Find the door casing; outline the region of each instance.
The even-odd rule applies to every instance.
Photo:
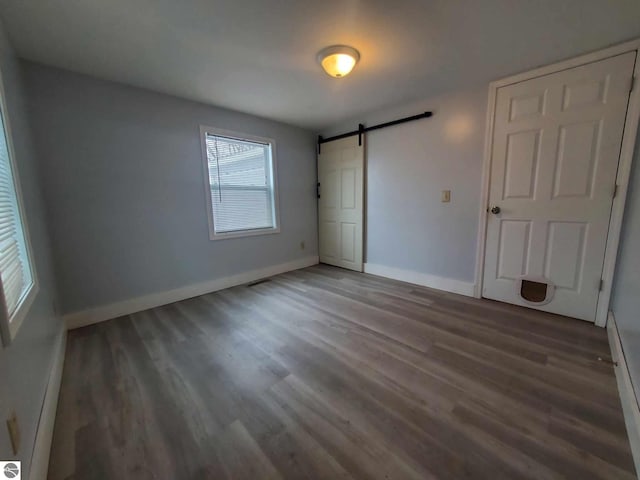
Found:
[[[640,115],[640,87],[637,82],[640,75],[640,38],[625,43],[526,72],[489,83],[489,89],[482,182],[476,262],[474,296],[481,299],[485,257],[491,163],[493,147],[493,132],[497,92],[499,88],[601,60],[628,52],[635,52],[636,56],[633,78],[634,84],[629,98],[616,179],[617,192],[613,202],[610,220],[602,275],[603,283],[597,306],[595,324],[601,327],[606,325],[622,224],[629,179]]]

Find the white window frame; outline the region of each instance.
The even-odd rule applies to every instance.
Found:
[[[16,202],[20,217],[20,221],[25,241],[25,245],[28,267],[30,269],[32,282],[30,287],[23,296],[11,319],[8,315],[1,282],[0,280],[0,334],[4,346],[8,346],[15,338],[39,291],[39,285],[25,211],[21,186],[13,142],[4,86],[2,79],[2,72],[0,72],[0,113],[3,122],[8,154],[16,197]]]
[[[200,136],[201,142],[204,177],[205,192],[209,230],[209,236],[210,240],[219,240],[280,233],[280,224],[279,205],[276,142],[272,139],[208,126],[200,126]],[[215,223],[211,193],[211,185],[209,179],[208,159],[206,145],[206,138],[207,134],[225,137],[241,141],[245,141],[266,144],[270,145],[273,191],[274,221],[275,227],[237,231],[222,233],[215,233]]]

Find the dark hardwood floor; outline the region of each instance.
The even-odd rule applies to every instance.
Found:
[[[632,479],[635,475],[612,366],[597,358],[611,358],[605,331],[587,323],[489,301],[482,301],[325,266],[319,266],[281,275],[253,286],[242,286],[139,313],[70,332],[49,474],[52,480],[135,479],[397,479],[516,478]]]

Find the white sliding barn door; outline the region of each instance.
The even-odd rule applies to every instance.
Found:
[[[619,156],[635,58],[635,51],[603,60],[498,88],[496,98],[492,146],[489,203],[493,211],[488,217],[483,288],[484,297],[591,321],[595,319]]]
[[[319,252],[320,262],[358,271],[363,270],[363,189],[364,145],[358,145],[358,135],[322,144],[321,152],[318,156],[318,176],[320,197],[318,201],[319,227]]]

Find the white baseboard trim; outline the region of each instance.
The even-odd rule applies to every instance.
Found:
[[[47,478],[50,454],[52,443],[59,395],[61,386],[64,363],[66,348],[67,333],[64,331],[58,344],[55,351],[38,424],[34,446],[29,471],[29,480],[46,480]]]
[[[126,315],[187,299],[265,278],[290,271],[299,269],[318,264],[319,262],[318,256],[310,256],[305,258],[271,266],[201,283],[190,285],[176,289],[152,294],[64,315],[67,329],[74,329]]]
[[[474,284],[453,279],[426,274],[418,272],[390,267],[377,264],[365,263],[363,272],[375,275],[431,288],[468,296],[474,296]]]
[[[628,368],[618,330],[613,313],[609,311],[607,325],[608,336],[613,360],[618,365],[614,367],[619,392],[628,436],[634,460],[636,471],[640,473],[640,408],[634,390],[631,377]]]

